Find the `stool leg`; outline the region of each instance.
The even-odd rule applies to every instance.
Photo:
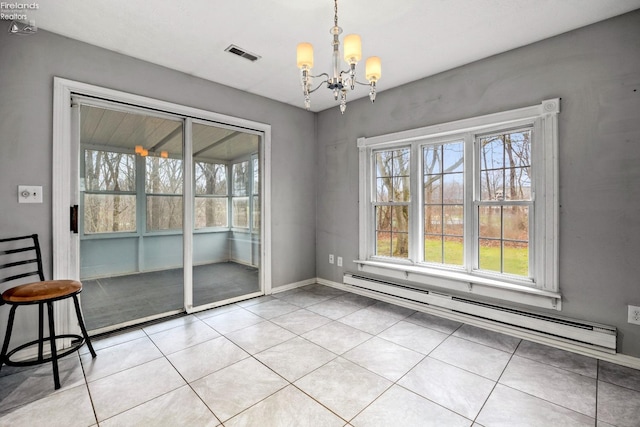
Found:
[[[53,304],[50,300],[47,303],[48,312],[49,328],[51,347],[51,357],[53,369],[54,379],[54,385],[56,390],[60,388],[59,373],[58,371],[57,354],[55,339],[55,333],[53,311]]]
[[[44,328],[44,303],[38,303],[39,315],[39,327],[38,332],[39,330],[38,353],[38,360],[40,363],[43,359],[43,352],[44,336],[43,332]]]
[[[8,351],[8,348],[12,331],[15,314],[15,311],[17,307],[16,305],[12,305],[9,316],[8,321],[5,338],[2,349],[0,355],[0,370],[5,361],[5,357]]]
[[[92,345],[88,334],[85,326],[79,302],[77,295],[73,295],[73,299],[76,313],[77,317],[83,336],[93,358],[95,358],[96,354]]]

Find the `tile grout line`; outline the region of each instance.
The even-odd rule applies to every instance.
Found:
[[[534,395],[530,393],[508,385],[506,384],[500,384],[511,389],[528,395],[529,396],[542,400],[551,404],[590,418],[592,418],[597,422],[597,399],[598,381],[597,377],[598,373],[596,373],[596,378],[591,377],[551,365],[547,363],[525,357],[520,355],[516,355],[514,350],[513,356],[528,360],[541,365],[561,370],[568,374],[575,375],[582,377],[588,380],[595,380],[595,408],[593,417],[577,410],[566,406],[563,404],[552,401],[545,398]],[[599,363],[598,359],[595,360]],[[511,358],[510,361],[507,365],[511,362]]]
[[[374,398],[372,402],[367,405],[349,420],[346,419],[339,415],[319,401],[312,396],[307,393],[292,382],[287,379],[283,377],[271,368],[255,357],[255,355],[250,355],[252,357],[264,366],[288,382],[288,385],[292,386],[318,404],[348,424],[363,411],[379,398],[383,394],[391,388],[395,383],[393,382],[379,395]],[[286,342],[290,341],[296,338],[300,338],[311,344],[316,345],[334,355],[336,356],[319,366],[309,372],[306,373],[301,377],[295,380],[296,381],[318,370],[339,358],[343,358],[345,360],[355,364],[355,365],[372,373],[373,374],[385,379],[387,379],[376,373],[372,372],[356,363],[350,361],[342,357],[342,354],[338,354],[318,344],[313,342],[302,336],[300,334],[294,333],[295,337],[285,341]],[[357,328],[343,323],[338,321],[341,319],[348,316],[354,313],[350,313],[335,319],[330,318],[323,315],[310,310],[306,310],[315,314],[326,318],[330,320],[330,322],[305,332],[306,333],[319,328],[327,325],[331,323],[336,322],[363,332],[368,333]],[[373,339],[378,335],[373,334],[369,334],[372,335],[368,339],[361,343],[346,351],[345,353]],[[338,295],[319,302],[315,304],[320,304],[336,298],[340,295]],[[268,321],[277,326],[279,326],[270,319]],[[366,308],[367,307],[360,307],[356,312]],[[284,388],[274,393],[267,397],[269,397],[280,391],[284,389]],[[305,307],[300,307],[300,309],[308,309]],[[283,343],[281,343],[269,348],[272,348]],[[292,303],[288,304],[296,305]],[[248,407],[245,411],[249,409]],[[269,350],[267,349],[262,351]]]
[[[437,345],[418,362],[395,382],[394,384],[401,388],[426,400],[440,407],[465,419],[469,420],[469,418],[462,414],[456,411],[430,399],[416,392],[405,387],[399,383],[402,379],[406,377],[416,366],[423,362],[438,348],[450,337],[454,336],[453,334],[465,324],[461,323],[458,327],[453,330]],[[460,369],[466,372],[483,377],[479,375],[474,373],[450,364],[446,362],[443,362],[438,359],[432,358],[455,368]],[[441,331],[436,330],[422,325],[416,325],[426,327],[424,328],[445,334]],[[472,424],[475,421],[471,420]]]
[[[287,379],[257,358],[256,359],[255,355],[247,352],[251,358],[284,380],[288,384],[283,387],[270,394],[262,399],[246,408],[223,422],[221,421],[223,427],[224,427],[224,423],[247,411],[262,402],[280,392],[289,386],[291,386],[295,388],[326,409],[335,415],[342,420],[345,418],[343,418],[321,403],[298,387],[292,382]],[[312,342],[305,339],[305,338],[299,335],[294,333],[295,336],[279,344],[270,347],[255,354],[260,353],[276,346],[292,340],[296,338],[300,338],[306,341],[311,343]],[[317,370],[339,357],[339,354],[335,357],[321,365],[321,366],[311,371],[304,375],[306,375]],[[265,320],[277,326],[280,326],[269,320]],[[334,353],[327,349],[324,349],[334,354]],[[236,345],[241,348],[238,344],[234,343]],[[234,341],[228,340],[232,343]],[[316,345],[318,344],[312,343]],[[349,422],[345,420],[347,423]]]
[[[596,368],[595,389],[595,404],[594,417],[596,421],[595,423],[597,427],[598,421],[598,405],[599,385],[600,369],[600,365],[601,361],[598,359],[596,359]]]
[[[482,412],[488,401],[491,397],[495,390],[498,384],[504,385],[499,382],[502,377],[507,369],[512,360],[523,341],[521,338],[516,347],[510,355],[509,359],[503,368],[499,376],[495,381],[493,386],[490,392],[487,396],[482,405],[480,409],[474,418],[472,423],[476,423],[479,416]]]
[[[151,339],[149,334],[141,328],[139,328],[146,336],[153,345],[157,348],[161,355],[161,356],[139,364],[110,374],[93,381],[98,381],[109,377],[143,365],[152,362],[165,358],[167,361],[182,378],[182,376],[168,359],[164,353],[158,348],[155,342]],[[177,388],[166,392],[138,404],[134,406],[100,421],[97,418],[97,414],[90,391],[89,393],[94,414],[96,418],[96,422],[99,427],[100,423],[118,416],[131,410],[154,400],[155,399],[177,390],[179,387]],[[85,376],[85,382],[87,386],[89,390],[88,382],[89,382],[84,371],[84,365],[82,365],[83,373]],[[108,347],[107,348],[113,347],[116,345]],[[100,350],[96,350],[97,353]],[[185,383],[188,384],[186,381],[185,379]]]
[[[220,335],[219,336],[191,345],[180,350],[178,352],[218,338],[223,338],[247,353],[247,356],[243,360],[250,358],[262,365],[282,379],[286,383],[283,387],[264,397],[260,400],[234,415],[225,421],[226,422],[249,410],[287,388],[291,386],[328,411],[333,414],[340,420],[349,423],[359,416],[368,409],[393,387],[396,386],[440,407],[467,420],[470,419],[465,416],[451,409],[437,403],[414,391],[407,389],[398,383],[404,378],[418,365],[426,360],[452,336],[459,330],[467,324],[461,323],[434,347],[426,354],[422,353],[422,358],[413,365],[399,378],[395,381],[391,380],[390,385],[386,388],[370,402],[361,409],[348,421],[305,392],[297,386],[294,382],[314,372],[339,358],[346,360],[374,375],[388,380],[387,378],[368,369],[358,363],[344,357],[344,354],[370,341],[375,337],[409,350],[416,351],[378,336],[402,321],[434,331],[441,333],[443,331],[406,320],[416,313],[398,319],[391,325],[376,334],[371,333],[339,321],[359,311],[368,309],[370,306],[361,306],[354,312],[345,315],[336,319],[332,319],[292,303],[283,301],[299,308],[291,312],[287,313],[267,319],[253,312],[247,308],[238,305],[237,309],[241,308],[261,318],[263,322],[269,322],[274,326],[284,329],[292,333],[293,337],[274,345],[253,354],[249,353],[233,341],[203,320],[196,316],[194,322],[199,320],[206,324],[211,329]],[[306,310],[313,314],[327,319],[328,323],[316,327],[303,333],[310,332],[332,323],[338,323],[371,335],[369,338],[340,354],[335,353],[321,345],[315,343],[297,333],[275,323],[274,319],[294,313],[300,310]],[[279,374],[256,357],[258,354],[295,339],[299,338],[311,344],[316,345],[335,356],[328,361],[297,379],[290,381]],[[634,391],[639,391],[634,389],[616,384],[615,383],[602,380],[600,369],[603,364],[601,360],[594,358],[596,362],[596,376],[595,378],[557,366],[552,365],[545,359],[542,361],[518,354],[519,348],[525,348],[523,345],[526,340],[520,339],[514,350],[511,352],[508,360],[487,396],[475,417],[471,422],[476,423],[479,416],[486,407],[488,401],[495,391],[499,383],[504,387],[532,398],[541,400],[559,408],[562,408],[570,412],[591,418],[587,415],[583,413],[546,399],[531,394],[513,387],[500,383],[506,372],[509,366],[514,360],[515,356],[546,366],[555,368],[566,373],[588,378],[595,381],[595,409],[593,418],[596,423],[598,422],[598,394],[600,381],[606,382],[622,388]],[[143,333],[139,338],[145,338],[149,339],[160,353],[158,358],[143,363],[148,363],[163,357],[178,374],[183,380],[185,384],[189,386],[190,390],[198,396],[199,401],[203,403],[221,426],[225,425],[216,415],[213,411],[193,388],[191,384],[199,379],[188,382],[169,359],[169,355],[176,353],[174,352],[165,355],[151,337],[155,334],[151,334],[140,327],[129,329],[131,331],[138,329]],[[79,358],[83,374],[84,384],[87,390],[96,423],[100,425],[97,418],[96,408],[93,399],[90,388],[88,384],[87,371],[82,359],[80,351],[75,354]],[[171,390],[107,418],[110,419],[143,405],[155,399],[162,397],[179,389],[184,386],[181,386],[175,389]],[[483,378],[485,377],[476,373],[441,360],[436,359],[443,363],[461,370]],[[479,345],[487,345],[480,342],[471,340],[457,335],[456,338]],[[187,326],[186,324],[176,326],[163,330],[154,333],[160,333]],[[320,304],[337,298],[341,295],[335,295],[325,300],[315,304]],[[111,348],[134,340],[127,340],[121,343],[112,344],[105,348]],[[112,373],[102,378],[117,374],[132,368],[128,368],[123,370]],[[494,349],[505,352],[490,345],[486,347]],[[238,331],[254,326],[250,325],[240,329]],[[258,305],[269,302],[259,302]],[[226,313],[220,313],[221,316]],[[232,331],[228,333],[238,332]],[[239,361],[233,363],[239,363]]]
[[[82,362],[82,357],[80,357],[79,348],[77,354],[83,374],[84,384],[87,390],[93,414],[94,414],[94,418],[96,422],[96,425],[99,426],[99,423],[95,406],[90,388],[88,384],[89,382],[86,373],[83,361]],[[96,355],[97,353],[98,349],[97,351],[96,349]]]
[[[202,398],[193,388],[191,384],[180,372],[173,363],[169,360],[168,355],[166,355],[161,351],[157,345],[146,331],[142,330],[150,341],[151,341],[158,350],[167,361],[182,379],[189,388],[206,407],[220,424],[218,425],[223,426],[222,421]],[[220,333],[201,319],[197,318],[197,316],[193,316],[195,317],[216,332]],[[161,396],[163,396],[176,390],[178,390],[174,389],[163,394]],[[218,336],[209,340],[210,341],[219,338]],[[156,399],[160,396],[156,396],[155,398],[149,401]],[[224,337],[221,333],[220,337]],[[132,407],[126,411],[133,409]],[[175,328],[180,327],[179,325]],[[158,332],[163,332],[162,330]],[[170,328],[169,330],[174,328]],[[191,347],[186,347],[189,348]],[[196,381],[199,379],[195,380]],[[139,406],[141,405],[136,405]]]

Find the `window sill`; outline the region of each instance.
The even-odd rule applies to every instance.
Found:
[[[446,271],[420,266],[396,264],[378,261],[355,260],[359,271],[412,282],[455,291],[459,293],[486,297],[548,309],[561,310],[561,293],[547,291],[514,284],[494,279],[477,276],[459,272]]]
[[[160,230],[156,231],[148,231],[145,233],[139,233],[135,231],[131,232],[111,232],[88,234],[81,235],[80,240],[120,239],[125,238],[151,237],[174,236],[183,234],[182,230]],[[212,227],[210,228],[205,228],[192,230],[194,235],[220,233],[227,233],[231,230],[227,227],[216,228]]]

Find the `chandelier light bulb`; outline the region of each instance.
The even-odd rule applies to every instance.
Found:
[[[356,34],[350,34],[344,37],[344,58],[347,63],[351,64],[355,64],[360,61],[362,57],[362,53],[361,40],[360,36]]]
[[[297,66],[301,69],[305,68],[309,69],[313,68],[314,61],[313,52],[313,48],[312,44],[304,42],[305,43],[299,43],[297,47]]]
[[[377,82],[381,77],[381,62],[379,57],[374,56],[370,57],[366,60],[365,71],[366,79],[370,82]]]

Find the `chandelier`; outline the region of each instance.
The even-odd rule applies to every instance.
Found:
[[[365,75],[368,83],[362,83],[356,80],[356,66],[362,57],[360,36],[356,34],[350,34],[344,37],[344,60],[349,64],[349,69],[345,71],[340,71],[340,45],[339,36],[343,31],[338,25],[338,17],[337,0],[334,0],[334,26],[330,29],[330,33],[333,37],[332,70],[331,74],[323,73],[316,76],[310,74],[314,64],[313,54],[313,46],[309,43],[299,43],[297,47],[297,64],[301,71],[301,76],[304,98],[304,105],[308,111],[311,107],[310,94],[314,92],[324,84],[332,91],[336,101],[340,98],[340,112],[345,114],[347,98],[347,89],[355,90],[355,84],[366,85],[370,87],[369,97],[372,103],[376,100],[376,82],[381,78],[381,62],[379,57],[370,57],[366,60]],[[312,90],[312,79],[321,77],[326,78]]]

